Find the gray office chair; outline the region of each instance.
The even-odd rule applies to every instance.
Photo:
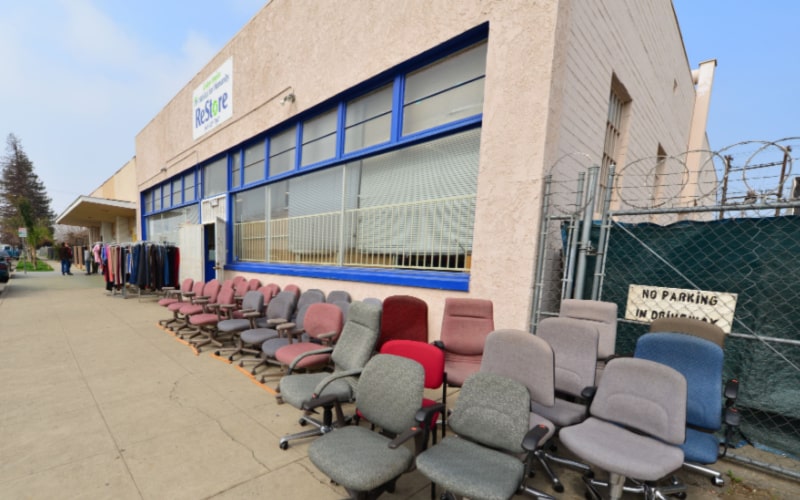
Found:
[[[278,401],[288,403],[305,412],[300,420],[301,425],[312,424],[315,428],[307,431],[282,437],[279,443],[280,449],[287,449],[291,440],[325,434],[333,429],[333,409],[334,405],[332,401],[323,406],[323,420],[319,421],[311,417],[311,411],[305,409],[306,403],[319,397],[333,395],[339,402],[352,402],[355,396],[354,389],[357,383],[358,377],[372,354],[379,335],[381,311],[376,306],[354,301],[350,308],[348,318],[336,344],[331,350],[331,359],[334,365],[333,373],[322,372],[286,375],[280,379]],[[337,419],[340,423],[344,420],[344,416],[338,412]]]
[[[424,369],[420,364],[408,358],[391,355],[379,354],[371,359],[364,368],[356,388],[356,397],[360,412],[371,422],[371,427],[347,426],[325,435],[311,443],[308,450],[309,459],[321,471],[348,491],[352,498],[375,498],[383,492],[392,492],[399,477],[413,468],[414,456],[424,450],[430,423],[418,425],[415,419],[424,391]],[[413,437],[417,437],[414,449],[400,445]],[[313,402],[314,406],[325,404],[321,397]],[[335,396],[331,396],[335,405],[341,405]]]
[[[491,372],[479,371],[465,380],[454,409],[448,420],[449,425],[456,435],[449,435],[440,442],[418,455],[416,461],[417,469],[439,487],[456,496],[485,499],[507,499],[524,491],[524,482],[529,473],[532,453],[549,430],[543,426],[530,429],[530,399],[528,388],[516,380]],[[526,454],[521,461],[518,454]]]
[[[685,492],[686,487],[673,478],[661,486],[658,481],[669,476],[683,465],[684,455],[682,448],[686,433],[687,382],[683,375],[668,366],[648,360],[632,358],[615,358],[608,363],[590,408],[590,416],[581,423],[561,429],[559,436],[561,442],[580,459],[609,472],[608,482],[584,476],[588,496],[597,500],[601,498],[598,487],[608,488],[611,499],[619,499],[624,492],[643,494],[647,500]]]
[[[549,344],[553,350],[555,361],[555,398],[553,404],[549,405],[536,401],[532,401],[532,410],[553,423],[557,433],[559,429],[582,422],[588,417],[588,408],[596,388],[595,386],[599,331],[597,322],[564,317],[552,317],[541,320],[536,331],[536,336]],[[557,493],[563,492],[564,487],[557,475],[551,467],[551,463],[563,465],[586,474],[590,472],[589,466],[557,454],[555,439],[551,440],[535,453]]]

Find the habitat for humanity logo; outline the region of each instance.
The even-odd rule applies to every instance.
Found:
[[[232,116],[233,112],[233,60],[229,58],[206,80],[193,91],[193,138],[197,139]]]

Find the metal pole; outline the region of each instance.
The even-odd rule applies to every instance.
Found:
[[[564,276],[562,282],[562,288],[561,299],[569,298],[572,293],[572,287],[574,279],[575,264],[577,251],[577,241],[576,230],[578,209],[570,216],[568,229],[566,257],[564,264]],[[579,208],[582,204],[586,173],[580,172],[578,178],[576,189],[576,197],[575,206]]]
[[[604,276],[610,228],[611,227],[609,214],[613,188],[615,165],[611,164],[608,171],[606,188],[604,192],[603,207],[601,217],[601,229],[598,244],[597,258],[595,263],[595,267],[591,299],[594,300],[600,300],[602,283]]]
[[[725,170],[723,178],[723,183],[721,196],[720,203],[721,206],[725,206],[727,199],[728,183],[728,179],[731,169],[731,164],[733,157],[730,155],[726,155],[724,158],[725,166]],[[722,219],[724,216],[724,209],[721,209],[719,213],[719,219]]]
[[[533,332],[538,322],[541,305],[544,274],[544,265],[546,250],[547,233],[549,229],[549,221],[548,217],[552,178],[549,174],[544,180],[541,215],[540,222],[541,226],[537,252],[537,256],[531,316],[529,327],[529,331]]]
[[[787,146],[784,150],[784,154],[781,171],[779,185],[778,184],[777,200],[781,200],[783,196],[783,188],[785,181],[787,164],[789,159],[789,155],[791,151],[791,146]],[[775,212],[775,216],[780,216],[781,208],[776,208]]]
[[[590,234],[594,209],[595,194],[599,168],[598,166],[593,166],[588,169],[588,183],[584,198],[585,204],[581,230],[581,239],[578,246],[578,256],[575,286],[573,292],[573,298],[579,299],[583,298],[583,290],[585,279],[587,264],[587,255],[590,245]]]

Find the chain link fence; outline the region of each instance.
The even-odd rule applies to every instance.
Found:
[[[631,353],[639,336],[647,332],[651,321],[660,316],[691,316],[720,325],[729,334],[725,347],[725,379],[736,378],[741,382],[736,405],[743,417],[738,448],[727,451],[729,457],[800,481],[800,315],[795,308],[800,301],[800,190],[800,172],[792,173],[797,137],[774,142],[743,142],[716,152],[696,151],[673,157],[660,156],[628,162],[624,168],[610,169],[605,179],[599,178],[599,170],[587,155],[568,155],[553,165],[544,184],[539,253],[531,329],[544,317],[557,315],[561,298],[573,297],[611,301],[619,306],[617,353]]]

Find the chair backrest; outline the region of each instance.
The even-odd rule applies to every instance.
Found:
[[[659,318],[653,321],[650,326],[650,332],[668,332],[683,333],[696,336],[711,341],[724,348],[726,333],[723,329],[716,325],[697,319],[682,317],[672,317],[670,318]]]
[[[382,309],[382,300],[374,297],[369,297],[364,299],[363,298],[363,302],[377,306]]]
[[[555,388],[572,396],[580,396],[584,388],[595,386],[598,345],[600,335],[596,322],[563,317],[549,317],[540,322],[536,331],[536,335],[546,341],[552,348],[555,358]]]
[[[269,303],[267,307],[266,318],[269,319],[275,319],[282,318],[288,320],[290,319],[295,309],[297,301],[297,295],[291,291],[284,291],[277,294]]]
[[[264,298],[265,304],[267,304],[281,291],[279,285],[272,283],[262,286],[258,290],[263,294]]]
[[[226,288],[222,288],[217,295],[216,299],[212,303],[231,305],[235,303],[235,290],[231,287]]]
[[[294,292],[298,297],[300,294],[300,289],[297,285],[293,284],[287,284],[283,289],[283,291]]]
[[[243,278],[239,280],[234,279],[233,284],[235,295],[239,297],[243,297],[248,290],[248,281]]]
[[[404,357],[414,360],[424,368],[425,374],[425,388],[434,389],[441,387],[444,382],[445,370],[445,359],[444,352],[434,345],[423,342],[408,340],[399,339],[386,341],[380,348],[380,353]]]
[[[685,377],[687,384],[687,403],[686,418],[688,424],[712,431],[720,430],[722,410],[722,387],[724,356],[722,348],[713,342],[702,338],[680,333],[649,333],[639,337],[633,357],[658,362],[674,368]]]
[[[352,301],[350,293],[344,290],[334,290],[329,292],[326,298],[326,302],[332,303],[337,302],[346,302],[348,303]]]
[[[183,293],[190,292],[192,289],[194,285],[194,280],[191,278],[187,278],[183,280],[180,288],[180,292]]]
[[[483,351],[486,338],[494,329],[493,312],[493,304],[490,300],[465,298],[446,298],[441,331],[441,339],[447,351],[463,355],[480,355]]]
[[[356,397],[360,413],[372,423],[389,432],[398,434],[416,425],[414,417],[423,397],[425,372],[422,366],[411,359],[390,355],[378,354],[369,360],[361,373],[356,390]]]
[[[248,291],[253,291],[257,290],[261,287],[261,283],[259,279],[255,278],[253,278],[248,281],[247,290]]]
[[[518,381],[495,373],[481,371],[472,375],[466,380],[461,389],[453,411],[448,420],[449,427],[460,436],[490,447],[517,453],[522,451],[521,444],[525,435],[529,429],[530,407],[530,399],[528,389]]]
[[[213,279],[207,282],[203,288],[202,296],[208,297],[209,303],[217,303],[217,297],[221,289],[221,285],[218,280]]]
[[[404,339],[428,343],[428,306],[426,302],[419,298],[408,295],[395,295],[386,298],[383,302],[380,337],[378,343],[378,350],[387,341],[398,339]]]
[[[197,280],[199,281],[195,281],[192,287],[191,291],[194,295],[194,297],[202,296],[203,294],[203,290],[205,286],[205,282]]]
[[[322,302],[310,304],[307,309],[304,318],[304,331],[312,338],[319,338],[320,335],[332,332],[337,334],[329,340],[336,341],[343,327],[343,315],[341,309],[335,305]]]
[[[598,341],[598,359],[606,359],[615,353],[615,349],[617,328],[617,315],[618,309],[616,303],[608,302],[578,299],[563,299],[561,305],[559,316],[583,320],[592,321],[596,324],[600,335]]]
[[[309,289],[301,294],[298,299],[292,320],[297,326],[298,329],[304,329],[304,320],[309,306],[316,303],[325,303],[325,293],[318,289]]]
[[[372,354],[379,335],[381,311],[376,306],[357,301],[351,304],[347,320],[331,355],[336,371],[344,371],[362,368],[370,358]]]
[[[518,381],[528,389],[531,400],[546,406],[552,406],[555,402],[555,393],[554,386],[555,380],[554,357],[553,349],[545,340],[528,332],[518,330],[507,329],[493,331],[487,338],[479,371],[498,374]]]
[[[263,309],[264,305],[264,295],[260,291],[254,290],[256,291],[248,291],[244,296],[242,300],[242,309],[247,310],[256,311],[260,313]]]
[[[687,388],[686,380],[682,374],[667,365],[644,359],[630,358],[614,358],[607,365],[590,408],[590,414],[594,417],[626,426],[674,445],[682,445],[685,439]]]
[[[346,321],[349,310],[351,303],[350,301],[335,301],[330,303],[338,307],[341,311],[343,316],[343,320]]]

